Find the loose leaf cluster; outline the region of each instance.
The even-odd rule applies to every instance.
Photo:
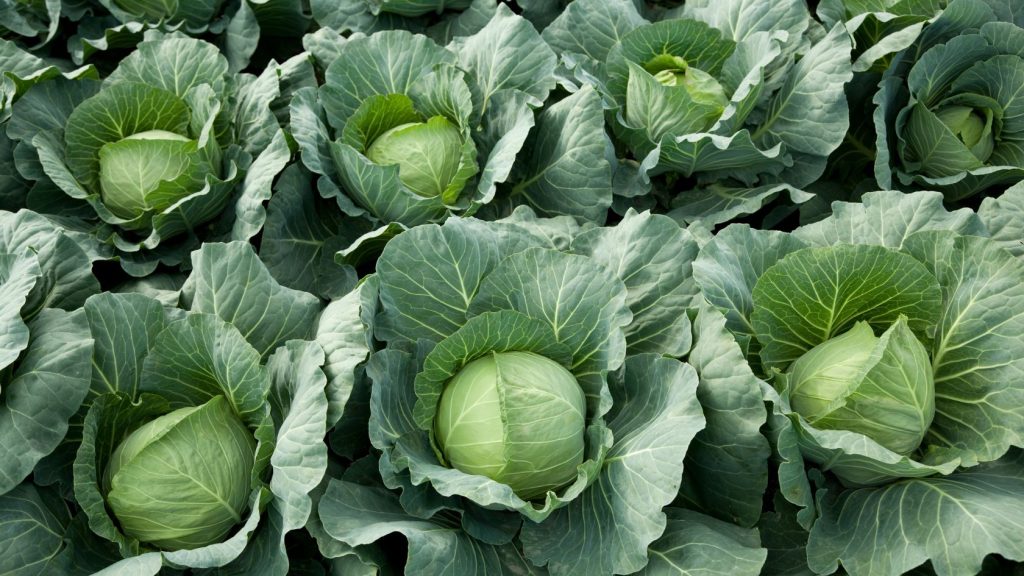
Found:
[[[0,576],[552,575],[1015,575],[1024,568],[1024,2],[1004,0],[0,0]]]

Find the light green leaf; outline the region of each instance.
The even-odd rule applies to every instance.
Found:
[[[531,352],[564,365],[570,364],[572,359],[568,349],[559,343],[549,325],[542,321],[511,310],[502,310],[495,312],[488,312],[472,317],[457,331],[439,343],[425,358],[422,371],[416,375],[415,386],[417,401],[414,411],[414,417],[419,428],[425,431],[432,431],[441,396],[448,382],[469,363],[492,353],[513,352]]]
[[[808,248],[789,254],[766,271],[758,280],[753,291],[754,306],[751,321],[762,348],[761,357],[766,368],[784,369],[804,352],[850,328],[855,321],[865,320],[878,329],[885,329],[901,315],[905,315],[913,332],[923,339],[930,336],[941,309],[942,296],[935,278],[923,264],[904,254],[880,246],[842,245],[825,248]]]

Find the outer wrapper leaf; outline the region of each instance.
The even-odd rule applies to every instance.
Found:
[[[726,320],[720,311],[705,305],[699,310],[692,329],[695,343],[686,361],[695,368],[699,378],[697,393],[707,424],[697,435],[687,451],[682,485],[676,502],[716,518],[741,526],[750,527],[759,519],[768,482],[768,459],[771,454],[770,445],[760,429],[766,424],[767,416],[761,388],[767,385],[753,374],[739,346],[726,327]]]
[[[405,511],[394,494],[380,487],[360,485],[342,480],[333,480],[320,504],[320,516],[328,533],[335,538],[354,546],[371,543],[388,534],[400,533],[409,541],[409,551],[405,569],[420,574],[435,575],[483,572],[490,574],[540,574],[544,571],[530,564],[513,545],[495,546],[482,543],[461,530],[457,524],[443,517],[425,520],[411,516]]]
[[[664,535],[648,547],[650,559],[644,569],[637,573],[647,576],[677,575],[681,576],[695,572],[718,576],[755,576],[761,573],[768,551],[763,548],[757,531],[738,527],[689,510],[678,508],[666,508],[667,523]]]
[[[647,563],[646,547],[663,533],[667,522],[661,509],[674,498],[679,485],[685,453],[690,442],[705,422],[694,394],[698,378],[692,368],[675,360],[645,354],[627,358],[623,378],[610,384],[615,402],[608,425],[617,441],[610,449],[594,484],[583,494],[538,524],[525,523],[520,537],[527,557],[536,564],[546,564],[551,574],[574,574],[579,571],[598,573],[631,573]],[[569,528],[581,525],[602,527],[595,535]]]
[[[229,244],[207,243],[193,254],[192,263],[194,269],[182,289],[182,302],[194,312],[215,314],[236,327],[245,336],[247,341],[265,357],[287,340],[311,336],[313,320],[320,309],[320,302],[310,294],[281,286],[271,275],[248,243],[234,242]]]
[[[939,576],[980,572],[985,555],[998,554],[1016,561],[1024,560],[1024,549],[1016,535],[1020,533],[1021,502],[1018,495],[1024,487],[1024,464],[1020,451],[1015,451],[1002,460],[961,471],[949,476],[900,481],[883,487],[848,490],[836,495],[826,494],[821,500],[823,516],[815,524],[808,543],[808,564],[818,573],[832,572],[839,562],[853,576],[872,574],[901,574],[929,560]],[[876,546],[879,541],[886,542],[885,546]]]
[[[58,447],[68,430],[70,421],[88,392],[89,360],[93,348],[84,313],[80,311],[70,313],[55,309],[45,309],[27,326],[30,340],[15,369],[3,378],[3,401],[0,405],[0,434],[5,439],[0,449],[0,495],[12,489],[30,474],[38,462]]]

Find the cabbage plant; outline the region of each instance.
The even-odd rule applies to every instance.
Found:
[[[61,16],[81,16],[80,8],[63,2],[48,2],[44,0],[3,0],[0,4],[0,32],[5,37],[16,35],[31,41],[46,43],[53,39],[59,29]]]
[[[288,142],[270,106],[285,77],[300,83],[311,70],[303,57],[281,66],[272,65],[259,77],[226,75],[230,66],[215,46],[192,38],[155,36],[125,58],[103,82],[48,82],[30,89],[15,105],[19,123],[8,128],[8,134],[39,160],[19,166],[28,176],[66,194],[63,201],[55,199],[48,204],[79,205],[75,215],[90,222],[96,234],[119,258],[126,272],[140,277],[153,271],[158,264],[179,265],[201,239],[249,239],[261,229],[265,215],[261,204],[269,197],[271,181],[289,159]]]
[[[147,30],[182,31],[192,36],[216,36],[233,71],[243,70],[259,47],[274,49],[274,43],[293,43],[298,48],[298,40],[310,25],[308,9],[301,0],[178,0],[171,2],[155,2],[144,0],[91,0],[94,5],[88,12],[70,46],[71,55],[78,61],[93,59],[95,53],[138,43]]]
[[[851,79],[849,35],[841,24],[825,33],[811,16],[804,1],[763,3],[744,0],[688,2],[681,8],[660,12],[658,21],[647,21],[630,0],[586,0],[570,4],[542,34],[571,69],[578,84],[598,86],[604,99],[608,127],[615,137],[618,162],[616,191],[622,205],[662,206],[681,221],[705,220],[715,224],[755,210],[785,191],[797,202],[809,198],[798,189],[821,177],[827,156],[840,145],[849,123],[843,84]]]
[[[244,243],[208,244],[192,255],[193,271],[181,290],[179,306],[170,306],[141,293],[104,293],[90,298],[83,308],[92,336],[98,343],[92,357],[92,384],[73,468],[74,493],[92,534],[71,539],[73,545],[105,550],[110,570],[136,568],[153,575],[164,566],[222,569],[230,573],[250,573],[257,568],[284,574],[290,565],[284,547],[285,534],[304,525],[311,506],[308,493],[318,484],[326,466],[324,436],[328,406],[323,349],[306,339],[311,336],[310,322],[320,307],[316,297],[279,286],[262,266],[250,246]]]
[[[960,200],[988,189],[1014,183],[1024,177],[1024,159],[1019,144],[1022,128],[1016,120],[1016,111],[1021,105],[1017,79],[1024,67],[1019,48],[1024,41],[1024,22],[1008,3],[982,0],[961,0],[950,5],[939,18],[925,27],[913,45],[898,54],[883,75],[874,99],[877,106],[874,118],[877,140],[874,172],[879,185],[888,188],[895,186],[941,190],[950,201]]]
[[[470,17],[476,23],[482,18],[484,24],[498,4],[485,0],[312,0],[309,3],[314,20],[322,26],[341,31],[371,33],[384,30],[395,29],[423,32],[433,27],[459,26],[462,12],[472,6]]]
[[[764,394],[775,410],[768,424],[780,459],[780,510],[795,504],[797,523],[810,532],[806,545],[808,567],[819,573],[833,572],[840,563],[849,574],[903,573],[930,559],[939,574],[977,573],[986,554],[1016,555],[1014,545],[997,536],[1014,528],[1006,509],[1024,474],[1018,451],[1024,429],[1020,388],[1013,385],[1024,366],[1022,332],[1024,263],[988,236],[980,219],[971,210],[945,211],[939,192],[903,193],[890,191],[865,194],[862,204],[834,203],[832,217],[788,233],[729,226],[707,244],[694,264],[694,275],[707,300],[726,311],[730,327],[756,370],[771,381]],[[968,540],[935,527],[951,523],[985,536]],[[870,544],[875,536],[888,539],[884,548]]]
[[[291,104],[291,122],[306,167],[320,176],[317,187],[322,197],[335,200],[340,210],[384,230],[444,220],[450,214],[472,214],[497,198],[506,199],[505,206],[526,203],[547,214],[566,214],[601,221],[611,201],[611,169],[603,154],[608,141],[602,130],[600,99],[593,90],[583,90],[548,107],[536,118],[534,110],[543,104],[555,86],[555,55],[529,23],[501,5],[478,31],[455,38],[444,48],[427,37],[393,29],[345,41],[327,66],[320,91],[300,90]]]
[[[669,526],[662,509],[677,499],[688,445],[707,424],[696,399],[697,371],[676,358],[690,353],[693,337],[688,309],[696,294],[684,262],[696,253],[696,241],[667,217],[630,212],[617,228],[579,228],[569,218],[539,219],[523,207],[510,218],[491,223],[463,217],[415,227],[390,240],[378,261],[377,270],[356,292],[325,310],[320,327],[335,326],[348,316],[347,328],[326,329],[318,340],[341,343],[334,333],[360,326],[383,347],[369,346],[366,373],[372,382],[369,422],[371,444],[380,451],[375,480],[360,480],[358,467],[331,481],[320,501],[318,520],[326,537],[356,547],[372,544],[384,532],[400,532],[410,540],[406,574],[442,573],[436,559],[447,558],[460,570],[495,572],[545,565],[554,574],[633,572],[648,563],[647,547],[660,538],[684,537]],[[768,455],[764,440],[753,423],[754,448],[747,453],[747,435],[734,432],[748,468]],[[760,502],[766,477],[750,479],[751,501]],[[763,407],[755,385],[751,405],[753,422]],[[370,534],[359,527],[373,517],[384,530]],[[716,452],[723,471],[732,458]],[[431,530],[439,536],[426,542],[423,536]],[[335,306],[348,307],[348,315],[333,310]],[[710,502],[694,491],[693,501]],[[703,351],[693,360],[704,367]],[[733,389],[731,402],[745,394]]]
[[[89,296],[99,291],[99,284],[91,272],[90,259],[70,234],[38,214],[24,210],[17,213],[0,212],[0,379],[0,433],[4,439],[0,451],[0,494],[7,493],[28,477],[39,463],[59,446],[89,389],[90,370],[87,363],[94,346],[81,305]]]
[[[73,90],[72,80],[95,80],[98,76],[96,69],[91,65],[74,68],[67,62],[42,58],[19,46],[16,42],[0,39],[0,70],[4,71],[0,81],[0,208],[13,212],[40,203],[35,200],[44,195],[40,193],[32,194],[32,171],[39,171],[23,165],[19,168],[15,150],[18,145],[15,139],[18,135],[19,125],[23,125],[20,117],[13,122],[14,128],[8,133],[14,110],[14,104],[31,89],[37,85],[53,81],[62,88],[42,87],[36,93],[46,90]],[[31,173],[22,175],[22,171]],[[28,200],[31,194],[33,201]]]

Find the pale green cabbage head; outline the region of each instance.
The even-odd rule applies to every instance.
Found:
[[[221,541],[240,520],[248,504],[256,444],[253,435],[240,420],[224,397],[218,396],[203,405],[178,409],[145,423],[124,439],[110,457],[103,480],[107,503],[125,534],[165,550],[193,549]]]
[[[470,362],[449,382],[442,394],[435,422],[435,440],[446,461],[453,467],[469,474],[482,475],[510,486],[517,495],[525,500],[540,497],[573,481],[584,458],[586,405],[583,392],[572,373],[557,363],[543,356],[528,352],[506,352],[491,354]]]

